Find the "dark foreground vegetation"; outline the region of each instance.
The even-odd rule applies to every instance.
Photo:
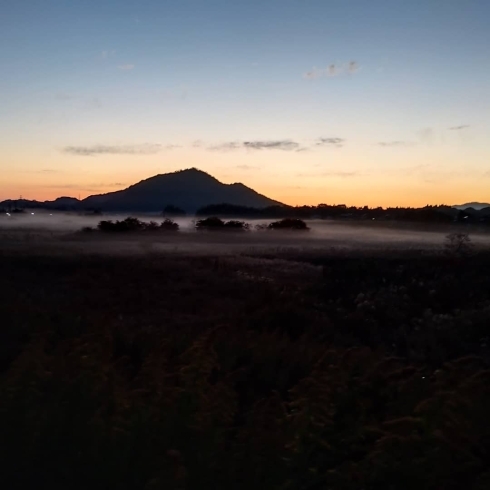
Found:
[[[490,256],[486,254],[460,254],[449,244],[449,253],[438,256],[309,257],[314,266],[301,263],[303,256],[289,256],[287,262],[254,257],[142,257],[138,258],[1,256],[0,293],[3,314],[0,336],[0,474],[4,488],[181,489],[483,489],[490,488],[490,298]]]

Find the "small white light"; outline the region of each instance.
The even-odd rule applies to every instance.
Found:
[[[36,213],[31,213],[31,215],[34,215]]]
[[[7,212],[6,215],[10,217],[11,216],[10,213]]]

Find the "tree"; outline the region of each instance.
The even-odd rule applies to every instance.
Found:
[[[161,230],[166,231],[178,231],[179,229],[179,224],[170,219],[167,218],[161,223],[160,228]]]
[[[303,220],[294,218],[286,218],[279,221],[273,222],[268,225],[268,229],[275,230],[300,230],[305,231],[310,229]]]
[[[223,229],[225,224],[225,222],[219,218],[217,217],[211,217],[203,219],[197,221],[196,224],[196,229],[199,230],[210,230]]]
[[[451,255],[463,256],[471,254],[472,249],[472,245],[470,237],[467,233],[456,232],[447,235],[445,239],[445,248],[447,253]]]

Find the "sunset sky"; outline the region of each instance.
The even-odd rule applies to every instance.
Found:
[[[289,204],[419,205],[490,200],[490,1],[486,0],[168,0],[115,1],[59,0],[3,2],[0,18],[0,199],[23,197],[42,200],[64,195],[79,197],[119,189],[156,174],[197,166],[225,183],[241,182],[268,196]]]

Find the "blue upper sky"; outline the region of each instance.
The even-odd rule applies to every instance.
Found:
[[[155,173],[193,166],[205,169],[225,181],[239,180],[288,202],[341,202],[397,204],[490,199],[490,89],[490,2],[483,0],[371,0],[271,0],[236,2],[211,0],[109,1],[91,2],[74,0],[37,2],[20,0],[3,4],[0,22],[0,165],[5,169],[0,198],[20,192],[49,196],[67,192],[86,194],[125,185]]]

